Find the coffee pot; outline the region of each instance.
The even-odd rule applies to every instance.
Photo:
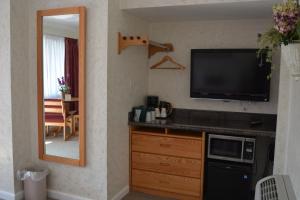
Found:
[[[170,116],[172,114],[173,108],[171,103],[163,101],[160,101],[159,107],[161,111],[165,112],[166,114],[167,115],[163,114],[164,115],[160,117],[165,118],[166,118]]]

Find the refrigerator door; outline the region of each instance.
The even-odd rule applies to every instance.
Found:
[[[218,200],[222,199],[227,200],[251,200],[251,191],[252,167],[241,164],[230,164],[222,162],[208,161],[207,165],[206,178],[205,176],[206,182],[205,200]]]

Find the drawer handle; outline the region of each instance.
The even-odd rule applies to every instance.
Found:
[[[170,164],[168,163],[160,163],[161,166],[170,166]]]
[[[160,147],[168,148],[172,145],[169,144],[160,144]]]

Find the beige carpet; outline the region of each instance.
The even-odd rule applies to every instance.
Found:
[[[63,137],[64,136],[60,135],[56,137],[47,137],[45,143],[45,150],[47,155],[51,155],[69,158],[75,159],[79,159],[79,144],[78,137],[73,137],[68,140],[69,141],[64,141]]]
[[[127,195],[127,196],[122,199],[125,200],[172,200],[174,199],[164,198],[158,197],[150,195],[149,195],[142,193],[133,192]],[[55,200],[53,199],[47,198],[49,199],[47,200]]]
[[[172,200],[174,199],[166,198],[158,197],[150,195],[144,194],[145,193],[131,192],[133,193],[129,193],[125,198],[124,196],[123,200]]]

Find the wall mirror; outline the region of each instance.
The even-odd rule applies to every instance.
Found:
[[[85,166],[85,22],[86,12],[84,7],[74,7],[70,8],[65,8],[37,11],[37,41],[38,103],[38,116],[39,158],[44,160],[79,166]]]

